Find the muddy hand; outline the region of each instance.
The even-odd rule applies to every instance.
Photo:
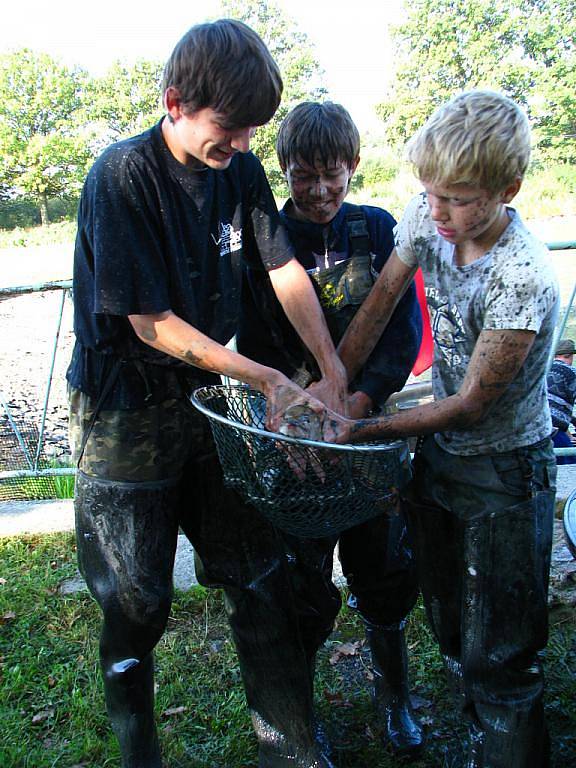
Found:
[[[284,419],[284,415],[289,408],[307,406],[310,412],[321,414],[325,409],[322,403],[316,400],[295,384],[286,378],[282,384],[272,387],[265,393],[267,398],[266,421],[266,425],[267,429],[273,432],[279,432],[279,429]]]
[[[306,439],[318,441],[322,441],[322,434],[323,412],[319,413],[311,409],[306,402],[289,406],[284,413],[278,430],[280,434],[299,439]],[[304,479],[309,465],[320,482],[325,482],[325,473],[319,456],[312,448],[301,446],[283,445],[282,450],[286,451],[286,459],[291,469],[300,480]]]
[[[306,388],[306,393],[323,403],[329,409],[346,416],[348,415],[348,401],[347,384],[346,380],[336,380],[324,378],[319,381],[314,382]]]
[[[322,437],[323,441],[328,443],[346,444],[351,442],[353,428],[355,421],[344,417],[333,411],[327,411],[324,416],[322,423]]]

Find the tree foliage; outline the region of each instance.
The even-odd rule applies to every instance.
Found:
[[[153,124],[160,116],[160,86],[163,65],[149,61],[138,61],[132,68],[116,61],[103,77],[93,78],[80,68],[67,67],[46,54],[23,49],[0,57],[0,199],[23,197],[36,201],[40,208],[42,223],[48,223],[48,199],[73,197],[77,195],[90,165],[104,146],[124,136],[139,132]]]
[[[118,59],[102,77],[93,77],[78,67],[67,67],[48,55],[27,49],[0,56],[0,201],[24,198],[35,201],[40,208],[43,223],[48,221],[48,199],[76,196],[90,165],[104,146],[123,137],[141,132],[157,121],[162,113],[160,91],[163,66],[159,62],[140,60],[130,67]],[[320,98],[325,92],[320,83],[322,74],[309,41],[273,0],[222,0],[222,15],[241,19],[255,29],[265,41],[280,67],[285,85],[282,105],[272,121],[258,130],[253,146],[270,174],[273,183],[281,180],[274,148],[279,123],[291,106],[305,99]]]
[[[235,18],[244,22],[260,35],[280,68],[284,86],[282,103],[271,121],[257,130],[252,146],[255,152],[262,161],[272,185],[277,186],[282,183],[282,176],[278,167],[275,149],[275,141],[280,123],[291,108],[302,101],[322,99],[326,94],[326,90],[322,85],[323,72],[314,54],[313,46],[306,34],[299,30],[295,21],[291,18],[272,0],[221,0],[222,16],[229,18]]]
[[[397,48],[395,77],[377,111],[386,124],[390,141],[401,144],[417,130],[434,108],[459,91],[484,87],[503,91],[526,108],[532,120],[541,156],[576,163],[575,135],[576,65],[576,25],[572,0],[459,0],[410,0],[405,22],[393,28],[392,37]]]
[[[77,117],[82,103],[82,96],[87,74],[78,68],[68,68],[46,54],[33,52],[27,48],[13,53],[0,56],[0,173],[0,188],[5,196],[20,193],[35,199],[40,205],[43,223],[47,222],[47,199],[51,196],[65,196],[76,192],[85,174],[89,155]]]
[[[103,76],[95,79],[88,84],[85,110],[87,122],[98,125],[97,133],[99,145],[106,145],[121,138],[140,133],[153,125],[161,116],[163,112],[161,102],[161,87],[163,64],[153,61],[139,60],[131,67],[117,59]]]

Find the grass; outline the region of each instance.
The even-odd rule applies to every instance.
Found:
[[[76,220],[74,219],[50,224],[44,227],[39,225],[25,228],[20,227],[9,230],[4,230],[0,229],[0,249],[54,245],[74,242],[76,230]]]
[[[5,768],[103,768],[119,765],[118,750],[106,718],[97,664],[98,609],[86,592],[63,596],[58,590],[62,582],[76,574],[74,539],[69,533],[39,537],[19,537],[0,540],[0,715],[3,736],[0,745],[0,764]],[[169,626],[157,650],[157,715],[166,764],[173,768],[244,768],[255,765],[256,749],[245,704],[238,666],[229,636],[220,592],[198,588],[185,593],[177,593]],[[355,652],[331,665],[330,660],[341,643],[360,643],[363,633],[356,615],[344,608],[332,636],[320,655],[317,683],[317,705],[335,746],[335,764],[340,768],[391,768],[399,765],[380,744],[369,697],[369,659],[362,643]],[[409,622],[408,635],[413,683],[419,713],[429,728],[430,739],[426,757],[414,765],[418,768],[458,768],[463,763],[462,729],[449,704],[436,648],[424,621],[422,606],[417,606]],[[547,709],[553,738],[554,766],[576,765],[576,621],[573,615],[553,614],[551,638],[546,660],[548,682]]]

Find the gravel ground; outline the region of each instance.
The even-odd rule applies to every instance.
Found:
[[[26,442],[30,441],[35,453],[37,436],[40,429],[62,296],[62,291],[51,291],[0,300],[0,324],[5,330],[0,347],[0,394],[7,405],[11,416],[22,433]],[[61,331],[59,336],[46,418],[44,458],[64,460],[69,451],[67,437],[67,412],[65,374],[73,345],[72,322],[72,303],[69,297],[65,300]],[[0,457],[0,464],[13,463],[16,458],[22,460],[22,453],[15,440],[3,407],[0,411],[0,442],[9,449],[3,451],[4,458]],[[3,466],[6,469],[26,468],[23,466]]]

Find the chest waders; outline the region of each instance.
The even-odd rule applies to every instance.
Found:
[[[317,293],[334,345],[338,344],[357,311],[370,292],[375,280],[372,270],[371,246],[366,217],[362,208],[358,206],[349,206],[353,209],[346,214],[346,225],[350,250],[350,255],[348,259],[328,269],[309,274]],[[301,352],[305,362],[297,361],[296,365],[297,371],[292,379],[300,386],[305,387],[319,377],[318,367],[303,346]]]
[[[343,532],[339,539],[339,556],[351,593],[349,604],[359,610],[365,624],[366,637],[371,653],[374,675],[373,701],[383,739],[398,756],[417,756],[424,747],[424,732],[411,706],[408,685],[408,659],[404,631],[406,617],[415,604],[418,592],[414,563],[403,516],[385,515]],[[365,212],[360,206],[351,206],[346,218],[350,257],[336,266],[310,274],[334,343],[338,344],[358,310],[371,291],[376,276],[373,271],[370,237]],[[305,387],[320,377],[315,362],[310,360],[306,349],[301,349],[301,360],[290,360],[297,373],[292,378],[300,386]],[[317,648],[309,650],[312,673]]]
[[[123,768],[162,768],[154,714],[153,650],[164,632],[172,601],[172,570],[179,526],[191,542],[197,557],[197,577],[204,586],[224,588],[225,604],[259,747],[258,768],[333,768],[315,734],[311,680],[302,627],[307,620],[315,648],[325,640],[339,607],[339,596],[327,568],[315,567],[324,560],[315,541],[300,540],[292,542],[304,567],[293,585],[286,555],[287,544],[278,532],[225,485],[208,423],[184,397],[137,411],[106,411],[105,396],[117,374],[114,367],[105,378],[102,397],[92,400],[76,390],[71,390],[71,431],[76,453],[83,452],[75,490],[76,531],[80,569],[103,614],[100,655],[107,710],[121,749]],[[295,591],[305,580],[309,593],[322,596],[320,601],[326,614],[301,617]],[[159,461],[165,461],[161,471],[156,471]]]

